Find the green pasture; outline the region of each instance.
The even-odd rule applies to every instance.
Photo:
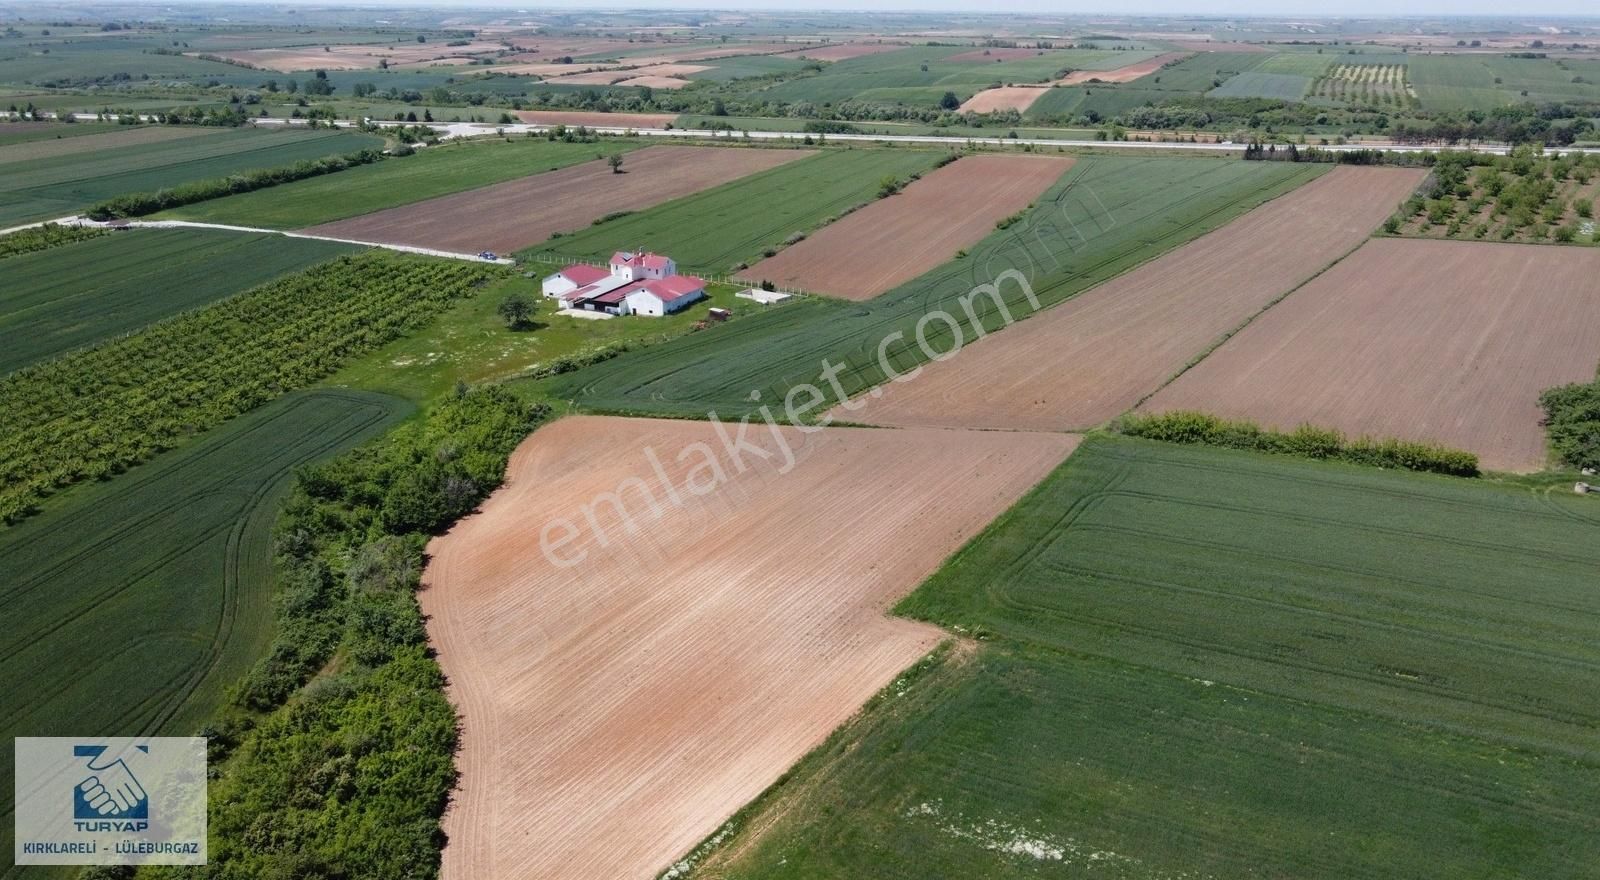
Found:
[[[0,225],[54,218],[78,212],[92,203],[121,194],[158,190],[186,182],[221,177],[243,171],[287,165],[298,161],[382,146],[380,137],[344,131],[276,131],[240,129],[196,137],[7,163],[0,184]]]
[[[1424,108],[1439,110],[1485,110],[1516,103],[1547,103],[1579,100],[1600,102],[1600,61],[1575,59],[1513,58],[1500,55],[1413,55],[1407,61],[1410,79]]]
[[[641,248],[671,255],[682,269],[729,274],[736,262],[753,262],[762,257],[764,249],[779,247],[793,234],[808,232],[840,212],[875,199],[880,182],[887,176],[903,180],[929,169],[944,153],[931,150],[897,149],[853,149],[828,151],[546,242],[527,253],[549,252],[591,261],[601,261],[617,250]]]
[[[1206,93],[1209,98],[1265,98],[1289,101],[1300,101],[1306,94],[1312,81],[1309,77],[1301,75],[1248,71],[1230,78],[1221,86]]]
[[[336,454],[386,430],[411,410],[404,400],[343,390],[294,394],[207,433],[201,440],[114,480],[83,487],[36,518],[0,532],[0,557],[6,560],[7,577],[0,587],[7,622],[0,645],[0,736],[186,734],[197,732],[271,640],[273,567],[270,534],[279,502],[295,467]],[[10,849],[13,805],[8,797],[0,818],[0,846]],[[10,791],[13,768],[9,747],[0,761],[0,785]]]
[[[0,350],[0,375],[135,330],[185,311],[197,308],[356,248],[331,242],[195,229],[135,229],[8,258],[4,266],[6,282],[0,289],[0,334],[11,342]]]
[[[979,639],[919,665],[747,811],[695,878],[1149,877],[1589,877],[1600,856],[1600,706],[1589,695],[1600,661],[1600,596],[1592,587],[1600,516],[1585,499],[1466,481],[1097,436],[902,603],[897,611]]]
[[[551,142],[541,138],[518,137],[507,140],[459,141],[421,149],[411,156],[397,157],[331,174],[182,207],[159,215],[199,221],[287,229],[316,225],[565,167],[640,146],[636,141],[609,140],[602,144]]]
[[[809,61],[793,56],[762,55],[758,56],[739,56],[710,60],[702,63],[712,65],[709,69],[687,75],[687,79],[723,82],[743,78],[792,73],[802,69]]]
[[[1346,57],[1336,54],[1336,50],[1330,50],[1326,53],[1298,52],[1285,52],[1272,54],[1259,64],[1253,67],[1253,72],[1273,74],[1282,74],[1314,78],[1325,73],[1334,62]]]
[[[837,378],[848,394],[883,382],[877,346],[896,331],[904,334],[885,351],[896,370],[908,370],[927,359],[913,341],[916,321],[936,309],[958,318],[965,342],[974,339],[977,325],[991,331],[1003,325],[1004,312],[988,297],[973,299],[971,315],[958,301],[979,284],[993,282],[1012,269],[1027,279],[1042,305],[1054,304],[1229,221],[1246,210],[1320,175],[1327,167],[1286,163],[1250,163],[1220,159],[1092,156],[1080,158],[1017,224],[991,234],[961,257],[872,300],[856,304],[812,297],[752,318],[641,351],[554,380],[535,390],[601,411],[703,416],[712,407],[724,415],[750,410],[752,392],[761,391],[763,402],[779,402],[797,384],[819,382],[824,359],[845,365]],[[1031,308],[1015,283],[1005,283],[1002,292],[1008,312],[1025,318]],[[952,346],[948,325],[936,322],[926,328],[930,346],[941,352]]]
[[[835,62],[826,66],[821,73],[793,79],[757,93],[763,99],[779,101],[841,102],[855,100],[902,101],[920,103],[936,103],[946,90],[965,97],[996,82],[1042,82],[1068,69],[1105,69],[1134,63],[1156,54],[1147,50],[1072,49],[1042,50],[1040,54],[1018,59],[998,60],[949,61],[949,57],[982,50],[968,46],[944,47],[922,46]]]
[[[0,147],[41,141],[79,137],[89,135],[108,133],[121,127],[114,123],[82,123],[64,124],[41,122],[10,122],[0,121]],[[8,100],[5,96],[0,96],[0,106],[5,105]]]
[[[1169,100],[1201,96],[1243,73],[1252,70],[1272,56],[1266,53],[1230,52],[1209,52],[1196,54],[1180,62],[1128,83],[1098,83],[1052,89],[1038,99],[1024,115],[1029,119],[1051,119],[1077,116],[1094,112],[1108,118],[1148,103],[1158,104]]]

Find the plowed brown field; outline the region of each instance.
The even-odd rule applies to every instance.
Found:
[[[885,386],[849,419],[873,424],[1067,430],[1095,426],[1131,408],[1211,345],[1272,302],[1357,246],[1424,178],[1420,170],[1344,166],[1321,177],[1168,254],[1004,330],[973,343],[949,359],[926,365],[919,376]]]
[[[986,113],[1009,109],[1014,109],[1020,112],[1025,111],[1046,92],[1047,86],[1042,84],[1031,86],[1005,86],[988,89],[978,92],[962,104],[959,108],[961,112]]]
[[[650,129],[664,128],[677,118],[675,114],[613,113],[582,111],[514,111],[514,115],[523,123],[542,125],[555,125]]]
[[[1065,458],[1078,442],[1072,435],[833,428],[808,435],[786,429],[798,462],[786,473],[748,453],[740,473],[711,423],[571,416],[535,432],[512,457],[507,483],[478,513],[432,543],[420,599],[463,723],[460,785],[445,819],[444,877],[456,880],[623,880],[652,877],[703,839],[943,637],[937,628],[884,616],[885,609]],[[546,525],[561,518],[577,524],[578,537],[557,551],[561,560],[587,554],[575,567],[556,566],[539,549]],[[607,492],[621,493],[639,529],[629,534],[614,508],[596,503]],[[594,505],[610,546],[601,546],[582,506]],[[780,446],[760,423],[749,439],[774,453]],[[719,462],[728,480],[711,489],[709,461]],[[664,512],[652,516],[647,491]]]
[[[865,301],[953,259],[958,251],[993,232],[996,222],[1020,210],[1059,179],[1073,161],[1068,158],[1025,156],[970,156],[947,165],[910,184],[898,195],[878,200],[832,224],[803,241],[759,263],[744,273],[747,278],[772,281],[781,286]]]
[[[1148,410],[1197,409],[1286,429],[1305,423],[1337,428],[1349,434],[1431,441],[1476,452],[1487,470],[1536,471],[1547,462],[1538,395],[1550,386],[1593,379],[1600,356],[1600,249],[1473,242],[1376,239],[1272,309],[1147,403]]]
[[[616,174],[601,160],[318,226],[307,231],[338,238],[407,245],[472,253],[482,250],[506,252],[542,242],[555,233],[579,229],[610,213],[625,210],[637,210],[811,155],[812,151],[701,147],[655,146],[627,153],[622,174]]]
[[[1073,85],[1095,80],[1105,83],[1119,83],[1130,82],[1161,70],[1166,64],[1178,61],[1191,56],[1192,52],[1175,52],[1160,55],[1132,64],[1110,70],[1080,70],[1074,71],[1056,82],[1063,85]]]

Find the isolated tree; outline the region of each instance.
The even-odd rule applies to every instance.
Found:
[[[526,327],[534,311],[533,303],[526,297],[519,293],[513,293],[500,303],[497,309],[497,315],[506,322],[508,328],[514,330]]]
[[[623,157],[619,152],[608,156],[607,162],[613,173],[618,174],[622,173]]]
[[[939,106],[943,109],[948,110],[954,110],[960,107],[961,102],[958,96],[952,91],[946,91],[940,100]]]

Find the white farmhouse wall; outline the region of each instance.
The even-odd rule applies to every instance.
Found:
[[[577,288],[576,284],[558,273],[545,277],[541,284],[543,295],[551,298],[558,297]]]

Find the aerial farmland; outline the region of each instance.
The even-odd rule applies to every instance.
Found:
[[[1165,17],[1014,10],[669,9],[36,4],[0,7],[0,594],[0,708],[7,880],[1013,878],[1591,878],[1599,860],[1600,414],[1600,22],[1553,6],[1503,16],[1395,8],[1391,18],[1335,19],[1313,9]]]

